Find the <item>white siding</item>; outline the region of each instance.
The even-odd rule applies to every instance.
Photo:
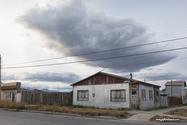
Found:
[[[73,105],[77,105],[88,106],[102,108],[129,108],[129,84],[121,83],[119,84],[112,84],[94,85],[88,85],[74,86],[73,89]],[[125,89],[126,93],[126,102],[111,102],[111,90],[118,90]],[[77,101],[77,91],[80,90],[88,90],[89,92],[89,100],[87,101]],[[92,96],[92,93],[95,93],[95,97]]]
[[[182,100],[183,104],[186,104],[186,93],[185,86],[181,86],[182,90]]]
[[[176,96],[182,95],[182,86],[172,86],[172,95],[178,95]],[[170,96],[171,94],[171,86],[166,86],[166,94],[167,92]]]
[[[139,105],[141,110],[149,109],[154,108],[154,87],[152,86],[148,86],[141,84],[139,84],[139,103],[140,101]],[[146,100],[142,100],[141,94],[141,90],[145,90],[146,92]],[[152,100],[149,100],[149,90],[152,90],[153,98]]]

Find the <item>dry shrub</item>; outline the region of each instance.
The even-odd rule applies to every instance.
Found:
[[[28,104],[24,102],[14,103],[6,101],[2,101],[1,103],[0,101],[0,108],[11,108],[24,107],[22,106],[26,105]]]
[[[23,102],[18,103],[4,102],[0,102],[0,108],[7,108],[24,109],[30,109],[42,111],[46,111],[57,112],[65,113],[80,114],[86,116],[110,116],[120,118],[126,118],[132,115],[133,114],[130,114],[125,111],[108,110],[106,109],[90,108],[75,108],[68,106],[53,105],[35,104],[37,106],[31,107],[33,106],[25,108],[25,105],[31,105]]]

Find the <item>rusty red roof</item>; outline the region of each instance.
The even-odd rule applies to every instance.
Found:
[[[99,74],[103,74],[106,75],[111,76],[125,80],[128,80],[132,83],[139,83],[148,85],[160,87],[161,86],[153,84],[145,82],[144,82],[137,80],[124,77],[117,75],[112,74],[103,72],[99,72],[90,76],[75,83],[71,84],[71,86],[73,86],[79,83],[80,82],[85,80],[89,78]]]
[[[180,85],[184,85],[186,88],[186,82],[184,81],[172,81],[172,85],[175,86]],[[165,86],[170,86],[171,85],[171,81],[169,81],[165,83]]]

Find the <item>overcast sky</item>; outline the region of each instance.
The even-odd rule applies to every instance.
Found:
[[[4,1],[0,1],[0,53],[2,57],[2,82],[4,83],[17,81],[22,83],[22,88],[27,88],[46,89],[62,91],[69,91],[72,89],[69,85],[97,72],[101,71],[109,73],[116,74],[127,77],[132,73],[134,79],[140,80],[159,85],[163,88],[165,83],[170,80],[187,80],[186,64],[187,60],[187,49],[181,49],[173,51],[159,52],[158,51],[168,50],[187,47],[187,19],[187,1],[185,0],[113,0],[31,0],[33,1],[19,0],[15,1],[9,0]],[[167,40],[174,40],[167,42],[143,46],[134,47],[122,49],[116,49],[120,48],[158,42]],[[60,65],[42,66],[46,64],[56,64],[58,63],[64,63]],[[64,58],[42,61],[37,61],[60,57]],[[41,65],[34,67],[25,67],[22,66],[32,66],[34,65]],[[24,67],[21,68],[11,68],[11,67]],[[104,51],[114,49],[114,51]],[[184,38],[179,40],[172,39]],[[73,62],[80,62],[78,63],[71,63]],[[86,53],[93,53],[91,54],[85,54]]]

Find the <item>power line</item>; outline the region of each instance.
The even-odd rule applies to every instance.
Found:
[[[37,67],[49,66],[60,65],[69,64],[80,63],[92,61],[108,60],[110,59],[121,58],[128,57],[137,56],[150,54],[159,53],[165,52],[174,51],[185,49],[187,49],[187,47],[182,47],[184,48],[178,48],[165,50],[157,51],[150,52],[144,53],[134,54],[130,55],[118,56],[103,58],[95,59],[86,60],[78,61],[63,63],[55,63],[51,64],[37,65],[26,66],[12,67],[2,67],[2,69],[9,69],[18,68],[22,68]]]
[[[10,65],[23,64],[28,63],[39,62],[52,60],[65,58],[69,57],[73,57],[87,55],[99,53],[107,52],[111,51],[115,51],[123,49],[131,48],[143,46],[151,45],[156,44],[169,42],[174,41],[180,40],[187,39],[187,37],[182,37],[180,38],[172,39],[168,40],[155,42],[142,44],[131,46],[118,48],[105,50],[101,51],[92,52],[80,54],[74,55],[63,57],[59,57],[46,59],[40,60],[31,61],[18,63],[12,64],[8,64]]]
[[[174,24],[182,21],[183,22],[184,21],[185,23],[187,18],[183,18],[183,19],[172,21],[167,22],[159,24],[147,26],[150,27],[156,27],[161,25],[165,25],[166,23],[166,25],[170,24],[174,25]]]

